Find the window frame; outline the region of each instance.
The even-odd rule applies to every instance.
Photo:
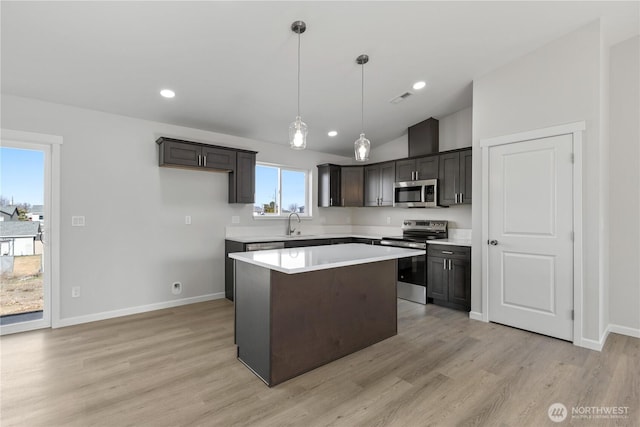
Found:
[[[278,169],[277,178],[277,198],[276,203],[278,207],[278,213],[270,214],[264,214],[260,215],[253,211],[252,217],[257,220],[285,219],[289,217],[290,213],[284,213],[282,203],[282,170],[294,172],[304,173],[305,178],[305,182],[304,186],[305,190],[305,205],[304,203],[305,213],[297,213],[302,220],[313,218],[312,199],[313,201],[312,184],[312,170],[280,164],[265,162],[256,162],[256,168],[259,166],[274,168]],[[257,179],[258,174],[256,173],[254,179]],[[255,204],[257,206],[257,199]]]

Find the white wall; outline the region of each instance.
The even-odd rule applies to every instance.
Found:
[[[594,22],[552,42],[533,52],[479,78],[474,81],[473,130],[473,176],[474,180],[473,227],[474,247],[481,248],[482,213],[481,188],[482,166],[479,143],[481,139],[585,120],[587,128],[584,135],[583,167],[584,183],[583,206],[584,254],[583,337],[596,341],[601,339],[602,321],[601,295],[603,286],[601,274],[602,255],[600,248],[602,233],[601,191],[600,187],[602,170],[600,153],[601,99],[601,34],[599,22]],[[481,312],[482,302],[481,285],[482,269],[481,250],[475,250],[472,255],[472,311]]]
[[[439,151],[445,151],[470,147],[472,146],[472,106],[441,118],[439,121]]]
[[[258,161],[282,163],[310,169],[316,176],[316,165],[325,162],[348,163],[351,159],[310,151],[294,152],[287,147],[193,129],[136,119],[2,94],[2,128],[63,136],[64,142],[61,149],[61,318],[69,323],[94,319],[96,314],[173,301],[182,298],[215,297],[224,291],[224,247],[225,227],[231,225],[231,216],[240,216],[240,226],[280,225],[284,234],[285,221],[253,221],[252,205],[231,205],[227,204],[228,174],[158,167],[158,147],[155,140],[162,135],[258,151]],[[348,210],[338,208],[316,213],[316,217],[306,224],[345,224]],[[86,227],[71,227],[71,215],[85,215]],[[183,282],[183,294],[174,297],[169,285],[175,280]],[[73,286],[81,286],[81,298],[70,298]],[[184,215],[192,215],[192,226],[184,225]],[[318,204],[314,185],[313,206]]]
[[[610,53],[610,163],[609,202],[610,228],[610,267],[609,318],[612,325],[635,330],[637,337],[640,332],[640,174],[640,37],[636,36],[612,47]]]

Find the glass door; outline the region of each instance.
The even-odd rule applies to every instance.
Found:
[[[18,332],[51,326],[51,276],[50,272],[51,256],[48,244],[48,236],[51,221],[50,208],[51,186],[49,177],[51,165],[51,145],[39,144],[5,140],[3,136],[0,148],[0,330],[1,334]]]

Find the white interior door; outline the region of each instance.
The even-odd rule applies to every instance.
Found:
[[[567,134],[489,147],[488,261],[489,309],[489,320],[535,332],[571,341],[573,337],[573,215],[573,138],[571,134]]]

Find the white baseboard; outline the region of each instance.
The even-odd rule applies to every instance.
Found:
[[[637,338],[640,338],[640,329],[633,328],[619,325],[615,324],[610,324],[608,328],[609,332],[620,334]]]
[[[484,321],[483,316],[483,314],[479,312],[470,311],[469,314],[469,318],[473,320]]]
[[[57,328],[114,318],[169,308],[196,303],[225,298],[225,293],[223,292],[205,295],[151,304],[92,314],[62,319],[53,323],[52,327]]]
[[[581,347],[597,351],[602,351],[602,350],[610,332],[609,327],[607,327],[602,335],[599,340],[595,340],[584,338],[584,337],[574,342],[575,345]]]

